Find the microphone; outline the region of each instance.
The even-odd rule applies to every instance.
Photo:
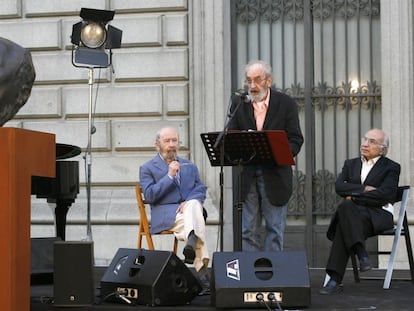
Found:
[[[251,101],[251,99],[248,93],[249,92],[247,92],[243,90],[238,90],[233,93],[233,95],[240,97],[243,101],[245,103],[250,103]]]

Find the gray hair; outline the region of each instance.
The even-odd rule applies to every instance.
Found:
[[[164,130],[168,129],[172,130],[177,133],[178,140],[179,138],[179,134],[177,129],[171,126],[166,126],[161,128],[157,131],[155,140],[158,144],[160,141],[161,134]]]
[[[265,74],[266,78],[272,77],[273,79],[273,70],[270,64],[262,60],[251,60],[245,67],[245,76],[251,67],[254,65],[261,65]]]

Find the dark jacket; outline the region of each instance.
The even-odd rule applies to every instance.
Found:
[[[369,210],[371,220],[375,234],[390,228],[392,225],[389,220],[388,214],[381,213],[382,207],[388,203],[394,204],[398,187],[400,171],[400,165],[388,158],[384,157],[380,157],[368,174],[363,184],[361,184],[361,173],[362,165],[361,158],[350,159],[345,161],[342,171],[338,177],[335,185],[337,194],[343,197],[352,196],[355,204],[370,207]],[[336,227],[337,221],[335,212],[327,233],[328,238],[332,240]],[[368,192],[363,192],[366,185],[376,187],[376,189]]]
[[[271,88],[270,95],[269,106],[263,126],[263,130],[284,130],[287,135],[290,148],[294,157],[298,154],[303,143],[303,138],[300,127],[297,105],[295,101],[288,95],[278,92]],[[265,182],[265,186],[267,197],[273,205],[283,205],[287,203],[292,193],[292,171],[291,166],[271,164],[273,165],[267,165],[262,166]],[[242,102],[228,126],[228,130],[257,130],[254,116],[254,112],[252,104]],[[250,182],[257,166],[251,166],[247,165],[243,167],[242,186],[242,199],[243,201],[250,187]],[[232,102],[231,111],[233,111],[239,102],[240,97],[234,97]]]

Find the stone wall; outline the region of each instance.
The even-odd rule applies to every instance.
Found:
[[[90,99],[92,104],[93,121],[96,131],[92,136],[92,154],[91,177],[92,183],[91,206],[92,232],[96,263],[104,265],[108,264],[119,247],[136,247],[139,217],[135,199],[134,185],[138,180],[138,167],[155,154],[154,141],[155,133],[162,125],[173,125],[179,129],[182,149],[180,155],[193,159],[194,150],[191,142],[196,134],[190,130],[195,103],[190,100],[190,50],[189,22],[190,8],[187,0],[112,0],[67,1],[55,0],[3,0],[0,9],[0,36],[15,42],[30,50],[36,71],[36,78],[31,97],[15,117],[4,126],[56,133],[56,142],[82,147],[82,154],[72,159],[80,162],[80,173],[81,191],[68,213],[67,240],[77,240],[86,238],[86,225],[87,203],[85,185],[84,153],[88,144],[88,127]],[[113,50],[113,67],[93,70],[93,93],[89,91],[87,68],[78,68],[72,65],[72,47],[70,40],[72,25],[80,21],[79,12],[82,7],[115,11],[115,18],[109,23],[123,31],[122,48]],[[32,197],[32,237],[54,236],[53,209],[45,201]],[[208,236],[216,236],[217,213],[209,197],[206,204],[209,214]],[[171,250],[172,242],[165,237],[155,239],[156,248]],[[211,240],[210,250],[215,250],[217,241]]]

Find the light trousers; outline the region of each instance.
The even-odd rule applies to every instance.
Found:
[[[207,267],[210,259],[205,238],[206,234],[205,229],[205,221],[203,215],[203,208],[198,200],[190,200],[183,203],[185,204],[183,213],[177,213],[175,223],[173,227],[170,230],[174,232],[175,235],[178,240],[183,241],[187,243],[188,236],[192,230],[198,237],[195,253],[194,266],[196,271],[199,271],[203,266]]]

